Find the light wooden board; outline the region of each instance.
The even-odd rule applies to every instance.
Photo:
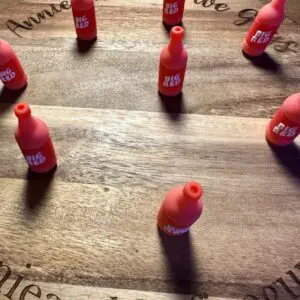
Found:
[[[161,24],[161,0],[119,0],[96,1],[99,37],[89,52],[79,54],[75,40],[71,10],[64,10],[29,31],[18,31],[24,38],[19,38],[6,28],[8,18],[21,22],[50,6],[51,0],[2,1],[0,5],[0,36],[10,42],[20,57],[29,76],[29,86],[20,98],[3,90],[0,95],[0,238],[0,259],[12,269],[11,278],[25,277],[11,300],[19,300],[23,288],[30,283],[42,288],[42,300],[51,292],[62,299],[137,300],[168,299],[198,300],[191,296],[207,294],[211,300],[242,299],[247,293],[262,297],[262,288],[282,276],[297,293],[300,289],[283,274],[299,263],[299,154],[296,148],[291,149],[278,160],[264,141],[264,129],[268,121],[257,117],[269,117],[288,94],[299,91],[299,54],[292,51],[280,53],[271,46],[268,52],[279,65],[271,64],[268,69],[255,67],[241,55],[240,45],[249,25],[233,26],[240,10],[247,8],[259,9],[264,1],[240,0],[216,1],[227,3],[231,9],[222,13],[187,0],[184,21],[189,62],[182,102],[162,102],[157,95],[156,83],[159,51],[168,40],[168,35]],[[24,161],[12,137],[16,123],[11,111],[11,104],[22,99],[41,106],[32,106],[33,111],[47,121],[51,129],[59,156],[59,166],[54,177],[29,177]],[[162,240],[157,231],[155,219],[160,202],[169,188],[192,179],[199,180],[204,187],[204,214],[189,235],[177,240]],[[280,31],[282,37],[300,42],[298,1],[288,0],[288,16]],[[4,295],[15,281],[10,279],[0,290],[0,300],[8,300]],[[279,299],[291,299],[278,285]],[[200,114],[256,117],[246,118],[193,115]],[[159,111],[184,112],[188,115],[153,113]],[[26,300],[37,298],[26,294]],[[32,265],[29,271],[25,266],[28,262]],[[292,269],[300,278],[300,271]]]
[[[41,289],[41,299],[64,300],[71,300],[75,299],[86,300],[96,299],[101,300],[201,300],[203,296],[195,295],[172,294],[131,290],[121,289],[103,288],[87,286],[61,284],[53,283],[38,282],[32,283],[32,282],[23,280],[13,294],[13,297],[19,297],[26,286],[33,285],[33,284],[37,286],[31,288],[32,293],[37,293],[38,287]],[[209,297],[210,300],[236,300],[233,298]],[[29,294],[26,295],[26,299],[30,300],[37,298]],[[12,286],[15,281],[8,281],[8,285]],[[46,298],[48,294],[50,296]]]
[[[84,54],[77,51],[71,10],[65,10],[35,26],[30,30],[17,30],[24,38],[19,38],[7,29],[6,22],[9,18],[21,23],[28,18],[49,7],[51,0],[26,0],[3,9],[0,15],[0,36],[11,42],[22,61],[29,76],[29,86],[21,98],[34,104],[152,111],[161,111],[165,109],[157,94],[158,59],[160,50],[168,41],[168,35],[161,23],[161,0],[138,0],[96,1],[99,32],[99,38],[90,51]],[[278,52],[271,45],[268,51],[273,60],[267,63],[269,69],[259,68],[244,58],[241,52],[241,43],[250,24],[238,27],[233,24],[238,19],[238,12],[245,8],[259,9],[263,4],[258,1],[244,1],[232,0],[216,1],[227,3],[231,10],[223,12],[216,12],[213,7],[207,8],[188,0],[186,4],[184,23],[186,30],[185,42],[189,53],[189,60],[184,89],[184,104],[174,110],[189,113],[259,117],[269,117],[288,95],[299,91],[300,73],[299,69],[300,34],[299,25],[287,18],[279,33],[286,39],[292,39],[299,43],[298,48],[284,53]],[[2,96],[0,102],[8,101]]]
[[[181,115],[176,122],[166,114],[109,110],[32,106],[33,113],[46,120],[52,132],[59,157],[59,166],[52,181],[42,177],[26,180],[27,168],[13,138],[16,120],[10,111],[1,116],[0,147],[0,234],[1,238],[0,259],[14,269],[15,274],[24,273],[26,263],[32,264],[26,279],[35,282],[49,282],[155,291],[193,294],[205,291],[211,297],[240,298],[247,294],[260,295],[262,287],[269,284],[294,267],[299,260],[299,234],[300,222],[299,179],[291,174],[275,157],[264,139],[264,130],[268,120],[260,119],[191,115]],[[156,227],[156,214],[161,201],[168,189],[191,179],[198,180],[204,187],[204,214],[191,231],[190,235],[178,240],[161,240]],[[298,155],[290,152],[285,164],[298,164]]]

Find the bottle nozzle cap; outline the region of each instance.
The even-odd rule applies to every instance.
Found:
[[[15,114],[18,118],[29,117],[31,114],[31,110],[28,104],[24,103],[19,103],[15,106],[14,110]]]
[[[175,40],[180,41],[183,39],[184,33],[184,28],[180,26],[176,26],[172,28],[170,34],[171,40]]]
[[[190,199],[193,200],[199,200],[203,193],[203,190],[200,184],[196,182],[192,181],[193,182],[187,182],[189,183],[185,184],[183,191],[184,195],[185,196]]]

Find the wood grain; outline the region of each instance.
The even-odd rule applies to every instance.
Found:
[[[180,115],[177,121],[162,113],[33,106],[33,112],[46,120],[51,129],[59,156],[59,167],[52,178],[28,176],[26,165],[12,137],[16,121],[11,112],[4,113],[0,120],[0,203],[0,234],[1,238],[0,259],[13,268],[16,275],[22,273],[27,263],[33,264],[25,279],[35,282],[47,282],[132,289],[193,294],[205,292],[211,297],[240,298],[247,294],[261,295],[263,286],[268,285],[294,267],[299,260],[300,205],[299,200],[299,150],[292,148],[286,157],[275,156],[264,139],[264,130],[268,120],[260,119],[191,115]],[[161,201],[168,189],[191,179],[198,180],[204,187],[204,214],[189,234],[178,240],[165,240],[158,234],[155,218]]]
[[[0,259],[12,269],[10,280],[0,287],[0,300],[7,300],[6,294],[18,276],[25,276],[12,300],[20,300],[21,291],[27,285],[36,283],[42,290],[42,300],[51,292],[62,299],[138,300],[167,299],[198,300],[191,296],[207,294],[211,300],[241,299],[248,293],[262,298],[263,288],[281,277],[298,293],[300,288],[284,274],[299,262],[300,205],[299,200],[299,149],[295,146],[274,153],[264,140],[264,131],[268,120],[257,117],[269,117],[288,95],[298,91],[300,78],[298,53],[291,51],[280,53],[269,47],[270,59],[262,66],[254,65],[242,56],[240,45],[249,25],[237,27],[233,24],[240,10],[247,8],[259,9],[264,1],[224,0],[231,9],[222,13],[187,0],[184,22],[186,30],[185,42],[189,52],[189,62],[183,97],[171,100],[158,98],[156,85],[159,52],[169,38],[161,23],[161,0],[109,0],[96,2],[99,31],[99,39],[88,52],[79,52],[75,39],[71,10],[65,10],[27,31],[18,31],[24,38],[19,38],[6,28],[8,18],[21,22],[50,6],[51,0],[4,1],[0,3],[0,36],[11,43],[22,61],[29,76],[29,85],[23,94],[0,91],[0,234],[1,240]],[[10,106],[21,99],[31,103],[33,112],[47,121],[52,133],[59,157],[59,168],[50,176],[35,176],[29,173],[13,137],[16,121]],[[198,180],[204,187],[204,214],[188,235],[170,241],[158,233],[155,218],[161,201],[169,188],[191,179]],[[298,1],[288,1],[288,15],[280,31],[281,36],[300,42]],[[280,299],[293,299],[281,288],[276,286]],[[294,271],[300,279],[300,270]],[[28,295],[25,300],[36,299]],[[0,267],[0,279],[4,275]]]
[[[300,3],[296,0],[290,0],[289,2],[289,6],[287,8],[287,13],[289,17],[293,20],[299,25],[300,23]]]
[[[97,14],[99,30],[99,39],[87,53],[79,53],[74,36],[73,22],[70,10],[64,10],[30,30],[18,30],[24,38],[19,38],[7,29],[5,24],[8,18],[21,22],[47,8],[52,1],[26,0],[17,5],[5,8],[0,15],[0,35],[11,42],[20,57],[29,75],[29,86],[20,99],[25,99],[33,104],[151,111],[163,111],[164,107],[157,94],[157,73],[159,52],[168,39],[168,35],[161,23],[161,0],[138,0],[97,1]],[[215,11],[213,7],[205,8],[189,0],[186,4],[184,23],[186,30],[185,42],[189,53],[189,61],[184,90],[184,105],[174,109],[180,112],[205,114],[259,117],[269,117],[288,95],[298,91],[300,76],[299,66],[300,62],[298,53],[288,51],[284,53],[276,52],[271,45],[268,51],[272,58],[264,62],[264,67],[255,66],[243,57],[241,50],[241,43],[250,24],[237,27],[232,23],[238,19],[238,11],[247,8],[259,9],[262,4],[258,1],[245,1],[231,0],[225,1],[231,9],[221,13]],[[300,44],[300,36],[299,25],[287,18],[279,33],[284,37],[293,39]],[[5,98],[0,96],[0,102],[7,102]]]
[[[196,298],[195,295],[184,295],[141,291],[136,290],[120,289],[104,288],[85,286],[78,286],[63,284],[51,283],[39,282],[34,283],[41,288],[42,299],[46,299],[46,295],[53,294],[61,299],[55,299],[55,297],[51,298],[54,300],[58,300],[62,299],[67,300],[79,299],[88,300],[92,299],[105,300],[192,300],[200,300],[200,297]],[[24,288],[32,283],[28,281],[23,281],[14,295],[18,296],[22,290]],[[236,300],[233,298],[209,297],[210,300]],[[10,285],[13,285],[14,281],[9,281]],[[30,296],[29,294],[28,299],[31,300]]]

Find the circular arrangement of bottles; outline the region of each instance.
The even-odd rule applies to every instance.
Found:
[[[183,44],[184,30],[180,25],[184,14],[184,0],[164,0],[163,7],[163,23],[171,27],[169,43],[161,50],[159,63],[158,90],[162,95],[171,97],[180,94],[183,87],[188,58],[188,54]],[[46,173],[56,168],[57,160],[55,150],[48,128],[45,122],[31,115],[30,107],[25,103],[20,103],[15,106],[15,113],[18,118],[18,124],[15,134],[16,140],[30,169],[38,173]],[[201,197],[203,193],[201,185],[196,182],[189,182],[183,186],[176,187],[167,194],[158,213],[157,220],[159,228],[168,235],[175,236],[187,232],[192,225],[201,215],[203,208]],[[286,0],[274,0],[262,8],[259,12],[248,32],[242,46],[243,52],[250,56],[257,56],[262,55],[283,22],[285,15],[285,8]],[[266,139],[272,144],[281,146],[291,144],[300,132],[300,92],[287,98],[269,123],[266,130]],[[19,59],[9,44],[5,40],[0,40],[0,78],[6,88],[16,90],[24,88],[27,84],[27,77]],[[97,39],[97,30],[94,0],[72,0],[71,3],[76,33],[79,40],[89,41]]]

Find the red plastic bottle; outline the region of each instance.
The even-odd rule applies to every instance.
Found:
[[[184,29],[179,26],[174,26],[171,31],[169,44],[162,49],[160,56],[159,75],[158,84],[159,92],[166,96],[176,96],[181,92],[183,85],[186,68],[188,57],[187,52],[182,42],[184,34]]]
[[[22,88],[27,85],[27,77],[21,64],[20,61],[12,48],[9,43],[3,40],[0,40],[0,78],[6,88],[13,90],[17,90]]]
[[[293,143],[294,139],[299,135],[300,131],[300,93],[296,93],[287,98],[275,114],[273,118],[267,127],[266,133],[266,137],[269,142],[276,145],[287,145]]]
[[[172,26],[179,25],[182,21],[184,10],[185,0],[164,0],[163,5],[163,23],[167,25]]]
[[[27,104],[23,103],[18,103],[15,107],[14,111],[19,120],[18,128],[16,128],[15,135],[16,140],[31,170],[38,173],[45,173],[52,170],[56,166],[57,162],[56,156],[53,144],[51,138],[49,134],[49,130],[45,122],[39,119],[32,116],[30,108]]]
[[[189,182],[183,186],[176,187],[171,190],[166,196],[160,208],[157,218],[159,228],[164,232],[169,235],[174,236],[182,234],[188,231],[192,224],[201,216],[203,208],[203,204],[201,198],[203,192],[202,188],[199,183],[195,182]]]
[[[259,12],[248,32],[248,33],[243,43],[243,50],[247,55],[252,56],[258,56],[264,53],[265,50],[272,40],[273,37],[277,32],[285,17],[285,8],[286,0],[274,0],[271,2],[264,6]]]
[[[81,40],[92,40],[96,39],[97,35],[96,15],[95,10],[95,5],[94,0],[71,0],[71,4],[77,37]]]

